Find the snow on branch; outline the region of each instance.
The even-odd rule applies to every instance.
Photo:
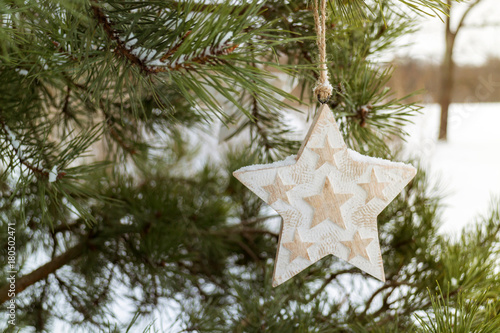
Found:
[[[48,181],[52,183],[66,175],[66,172],[58,172],[58,168],[56,164],[50,171],[40,166],[39,162],[37,166],[25,156],[23,148],[20,141],[17,138],[13,131],[7,126],[3,120],[0,120],[0,123],[7,140],[12,147],[20,163],[30,170],[36,175],[48,178]]]

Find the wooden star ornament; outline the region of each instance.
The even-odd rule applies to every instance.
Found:
[[[279,239],[273,278],[273,287],[281,284],[322,258],[331,254],[348,262],[380,280],[385,281],[381,252],[378,240],[377,216],[402,190],[416,174],[416,169],[410,165],[361,155],[347,148],[330,109],[324,104],[318,112],[300,149],[297,156],[291,156],[283,161],[270,164],[244,167],[234,172],[234,176],[280,214],[283,220]]]

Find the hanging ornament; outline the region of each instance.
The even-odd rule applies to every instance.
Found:
[[[270,164],[244,167],[234,172],[234,176],[280,214],[283,220],[279,239],[273,278],[273,287],[281,284],[322,258],[331,254],[348,262],[380,280],[385,281],[383,265],[378,237],[377,216],[402,190],[416,174],[414,166],[361,155],[347,148],[331,111],[326,103],[331,94],[331,86],[328,82],[326,67],[325,34],[326,0],[322,0],[320,18],[317,2],[313,2],[320,57],[320,76],[314,93],[322,104],[297,155],[289,157],[283,161]]]
[[[401,191],[416,174],[416,169],[410,165],[364,156],[347,148],[331,112],[328,106],[322,105],[297,156],[290,156],[286,160],[266,165],[248,166],[234,172],[235,177],[278,212],[284,218],[280,234],[273,279],[273,286],[281,284],[323,257],[331,254],[348,262],[380,280],[385,281],[383,266],[377,231],[377,216]]]

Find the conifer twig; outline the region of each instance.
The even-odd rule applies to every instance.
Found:
[[[11,131],[2,119],[0,119],[0,124],[5,135],[16,155],[20,163],[30,170],[36,175],[44,177],[50,180],[50,176],[52,172],[40,167],[33,165],[27,161],[22,152],[20,143],[16,140],[17,144],[16,144],[9,139],[12,133]],[[55,178],[57,180],[62,178],[67,174],[64,172],[58,172]]]
[[[180,41],[165,53],[160,59],[161,62],[166,62],[168,58],[172,56],[184,42],[185,39],[190,35],[192,31],[188,31],[180,40]]]
[[[199,54],[189,59],[189,62],[179,61],[174,60],[165,66],[150,66],[142,59],[133,53],[131,49],[127,47],[123,41],[119,37],[118,33],[112,28],[112,24],[97,3],[97,0],[93,0],[91,7],[98,22],[103,28],[108,38],[116,43],[115,53],[118,53],[129,60],[133,64],[139,67],[142,72],[149,74],[153,74],[170,71],[175,71],[183,69],[190,69],[194,67],[194,64],[214,64],[220,61],[216,56],[231,54],[239,45],[228,41],[223,44],[206,48]],[[178,49],[185,39],[190,34],[190,30],[181,40],[181,41],[172,47],[160,60],[160,61],[164,62]]]
[[[133,64],[138,66],[143,72],[148,73],[152,73],[150,69],[141,58],[133,54],[120,39],[116,31],[112,27],[111,23],[98,4],[96,0],[93,0],[91,6],[93,13],[96,18],[98,22],[103,28],[108,38],[116,43],[115,51],[129,60]]]

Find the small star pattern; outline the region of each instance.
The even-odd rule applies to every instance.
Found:
[[[289,204],[288,197],[286,193],[286,192],[290,190],[295,186],[291,185],[284,185],[279,175],[277,173],[274,183],[270,185],[263,186],[264,190],[269,193],[269,198],[266,202],[271,205],[275,202],[280,199]]]
[[[302,242],[302,241],[298,232],[298,230],[297,229],[295,233],[294,240],[291,242],[283,243],[283,246],[291,252],[290,257],[290,262],[292,261],[299,256],[310,261],[311,260],[308,253],[307,249],[315,243],[309,242]]]
[[[352,241],[341,241],[342,244],[349,248],[350,252],[349,251],[349,256],[347,260],[349,261],[358,255],[364,258],[369,261],[370,261],[369,255],[368,254],[366,250],[366,248],[373,240],[373,238],[362,239],[359,234],[359,230],[356,230]]]
[[[328,219],[343,229],[347,229],[341,214],[340,207],[354,195],[352,194],[338,194],[334,193],[333,187],[327,177],[322,191],[319,194],[308,197],[304,197],[304,200],[314,209],[313,218],[311,224],[311,228],[312,228]]]
[[[332,148],[329,143],[327,139],[323,147],[316,148],[312,148],[310,149],[318,155],[318,159],[317,163],[316,168],[317,169],[324,165],[326,163],[328,163],[334,166],[337,166],[335,160],[334,156],[336,153],[344,150],[344,148]]]
[[[358,183],[359,187],[360,186],[366,191],[367,195],[365,202],[366,204],[370,201],[375,198],[378,198],[382,200],[387,200],[383,193],[384,188],[390,183],[380,182],[378,182],[374,169],[372,169],[372,170],[369,183]]]
[[[328,255],[333,255],[346,261],[382,281],[385,280],[383,265],[378,237],[377,216],[402,190],[416,174],[416,169],[410,165],[364,156],[347,148],[330,109],[324,104],[318,112],[297,156],[291,156],[283,161],[270,164],[245,167],[234,172],[234,176],[280,214],[283,219],[273,275],[273,287],[281,284],[322,258]]]

